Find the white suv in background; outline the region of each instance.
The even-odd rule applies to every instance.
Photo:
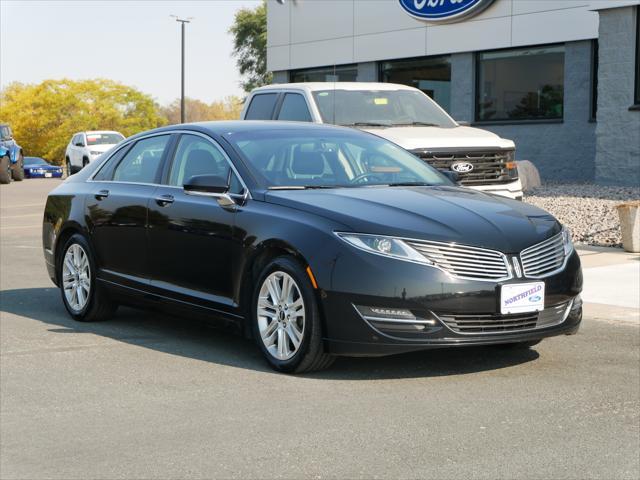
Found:
[[[278,84],[261,87],[252,91],[246,102],[241,116],[242,120],[281,120],[336,124],[365,130],[387,139],[410,151],[437,169],[456,172],[460,185],[521,200],[523,193],[515,159],[515,146],[513,141],[502,138],[491,132],[459,124],[422,91],[409,86],[386,83],[332,82],[322,83],[304,83]]]
[[[74,134],[69,143],[66,150],[65,159],[68,174],[76,173],[100,155],[110,149],[125,138],[121,133],[114,131],[87,131]]]

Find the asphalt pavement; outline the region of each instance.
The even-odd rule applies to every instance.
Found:
[[[93,324],[74,323],[64,311],[59,292],[47,277],[42,255],[40,225],[46,193],[60,182],[56,180],[29,180],[0,187],[0,479],[233,478],[507,478],[638,479],[640,475],[640,331],[635,308],[622,301],[607,306],[607,297],[586,305],[583,326],[577,335],[550,338],[529,351],[511,352],[487,347],[432,351],[375,359],[339,359],[330,370],[300,377],[272,373],[250,341],[187,319],[123,308],[112,321]],[[638,262],[637,256],[623,263]]]

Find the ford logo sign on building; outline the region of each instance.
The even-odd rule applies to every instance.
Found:
[[[472,15],[476,15],[491,4],[494,0],[399,0],[400,5],[407,13],[415,18],[431,22],[444,23],[457,21]]]

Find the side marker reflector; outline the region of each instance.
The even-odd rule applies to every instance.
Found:
[[[311,282],[314,289],[318,289],[318,286],[316,280],[310,267],[311,266],[307,266],[306,271],[309,277]]]

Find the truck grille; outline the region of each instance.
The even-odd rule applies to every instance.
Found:
[[[517,174],[510,176],[507,162],[513,162],[513,150],[488,151],[450,152],[433,152],[422,149],[417,149],[410,152],[422,159],[435,168],[441,170],[451,170],[452,164],[459,162],[466,162],[473,165],[473,169],[469,172],[458,172],[460,185],[471,186],[511,182],[517,178]]]
[[[540,312],[535,312],[511,315],[489,314],[460,315],[458,314],[437,314],[438,318],[456,333],[467,334],[506,333],[548,327],[562,323],[567,318],[572,302],[566,302],[553,306],[549,307]]]
[[[407,241],[408,244],[441,269],[456,277],[469,279],[499,281],[510,277],[505,255],[497,251],[461,245],[421,241]]]
[[[562,234],[559,234],[547,240],[526,249],[521,252],[520,257],[525,276],[532,278],[537,278],[545,276],[552,272],[561,268],[564,263],[565,258]]]

